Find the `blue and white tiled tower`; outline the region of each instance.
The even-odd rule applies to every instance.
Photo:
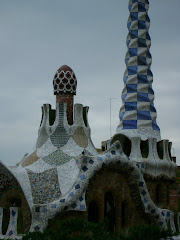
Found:
[[[150,68],[152,60],[151,55],[149,51],[151,43],[151,40],[148,32],[150,24],[150,20],[148,14],[149,4],[149,0],[129,0],[129,7],[130,15],[128,21],[128,28],[129,32],[127,38],[127,44],[128,50],[125,59],[126,66],[126,70],[124,74],[124,88],[122,92],[122,105],[119,116],[120,118],[120,123],[117,129],[117,133],[121,133],[129,137],[140,137],[144,140],[148,138],[157,138],[157,140],[160,140],[160,130],[156,122],[156,116],[157,118],[156,110],[154,106],[154,92],[152,88],[153,76]]]

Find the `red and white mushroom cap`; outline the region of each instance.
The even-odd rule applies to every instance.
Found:
[[[67,65],[63,65],[57,70],[53,80],[54,94],[55,95],[57,95],[61,93],[68,93],[74,95],[76,95],[77,80],[73,70],[68,66]]]

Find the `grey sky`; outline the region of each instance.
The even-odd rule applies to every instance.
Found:
[[[126,37],[128,32],[126,25],[129,14],[128,9],[128,0],[114,0],[110,1],[98,0],[37,0],[9,0],[0,2],[0,28],[1,32],[0,45],[0,81],[1,85],[0,92],[0,159],[8,165],[18,163],[26,152],[30,153],[35,145],[41,117],[41,105],[48,102],[55,108],[55,98],[53,94],[52,81],[56,70],[63,64],[69,65],[74,71],[78,80],[77,95],[74,101],[90,107],[89,114],[89,121],[92,132],[92,139],[96,147],[100,147],[101,141],[108,139],[110,135],[109,124],[109,97],[119,98],[112,100],[112,133],[114,133],[119,122],[118,116],[121,103],[120,97],[123,86],[123,76],[125,69]],[[179,125],[180,113],[179,103],[180,99],[180,50],[179,45],[180,41],[179,20],[180,0],[150,0],[149,14],[151,21],[150,34],[152,41],[151,51],[152,55],[152,71],[154,75],[155,106],[157,110],[157,121],[160,128],[162,138],[172,140],[178,163],[180,165],[180,129]]]

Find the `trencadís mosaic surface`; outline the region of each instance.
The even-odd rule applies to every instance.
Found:
[[[120,120],[120,124],[117,129],[117,132],[125,134],[130,137],[133,136],[139,136],[143,139],[146,139],[150,137],[156,137],[160,141],[160,130],[157,124],[156,119],[157,116],[156,111],[154,104],[154,92],[152,88],[153,76],[151,69],[152,58],[149,50],[151,45],[151,40],[150,36],[148,32],[150,24],[150,20],[148,14],[149,4],[149,0],[140,0],[130,0],[129,3],[129,8],[130,14],[127,25],[129,32],[127,38],[127,48],[128,48],[125,59],[126,67],[124,75],[124,88],[122,92],[122,105],[119,116]]]
[[[138,187],[140,199],[144,207],[144,212],[150,214],[157,224],[166,228],[169,222],[172,229],[175,230],[174,217],[174,213],[166,209],[159,208],[155,205],[150,196],[144,178],[144,174],[154,177],[161,177],[162,175],[169,179],[175,178],[177,165],[172,160],[170,153],[170,144],[168,140],[162,140],[161,143],[163,150],[163,159],[159,158],[157,147],[157,143],[160,139],[160,130],[156,121],[157,114],[154,105],[154,93],[152,88],[153,76],[150,68],[151,64],[151,55],[149,51],[151,40],[148,32],[150,23],[148,15],[149,4],[148,0],[129,0],[129,7],[130,15],[128,21],[128,25],[129,33],[127,39],[127,45],[128,49],[125,60],[126,64],[126,70],[124,76],[124,88],[122,94],[122,99],[123,103],[120,112],[120,124],[117,129],[117,132],[110,141],[110,146],[107,150],[100,154],[96,150],[91,139],[91,130],[88,121],[88,107],[78,104],[74,104],[74,95],[76,94],[77,80],[72,69],[65,65],[58,69],[53,80],[54,93],[56,96],[56,109],[51,109],[50,104],[44,104],[42,108],[42,118],[38,133],[35,150],[31,153],[24,156],[21,162],[12,167],[7,167],[0,162],[0,190],[2,195],[11,185],[17,185],[21,188],[28,203],[32,216],[30,231],[42,231],[47,227],[48,221],[61,212],[66,211],[86,211],[86,201],[85,195],[90,180],[99,169],[113,165],[120,169],[125,169]],[[0,208],[0,238],[21,238],[21,236],[17,236],[17,226],[18,208],[14,206],[10,210],[10,220],[6,235],[2,235],[3,208]],[[124,147],[118,139],[118,135],[122,134],[126,135],[131,143],[129,156],[123,151]],[[147,140],[149,152],[146,158],[143,155],[141,149],[141,140]],[[178,223],[180,223],[180,214],[178,214]]]

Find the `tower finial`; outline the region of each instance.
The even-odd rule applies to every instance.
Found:
[[[56,94],[56,103],[66,103],[67,105],[67,116],[68,122],[71,126],[73,122],[73,109],[74,95],[76,95],[77,80],[73,70],[68,66],[67,65],[63,65],[57,70],[53,80],[54,94],[55,96]]]
[[[149,2],[148,0],[129,0],[129,8],[130,14],[127,25],[129,32],[127,38],[127,45],[128,49],[125,57],[126,69],[124,75],[124,88],[122,92],[122,105],[119,116],[120,118],[120,123],[117,129],[117,133],[121,133],[126,135],[129,137],[140,137],[144,140],[148,138],[156,138],[160,141],[160,130],[156,122],[156,116],[157,118],[156,110],[154,106],[154,92],[152,88],[153,76],[150,68],[152,60],[151,55],[149,51],[151,43],[151,40],[148,32],[150,24],[150,20],[148,16]]]

